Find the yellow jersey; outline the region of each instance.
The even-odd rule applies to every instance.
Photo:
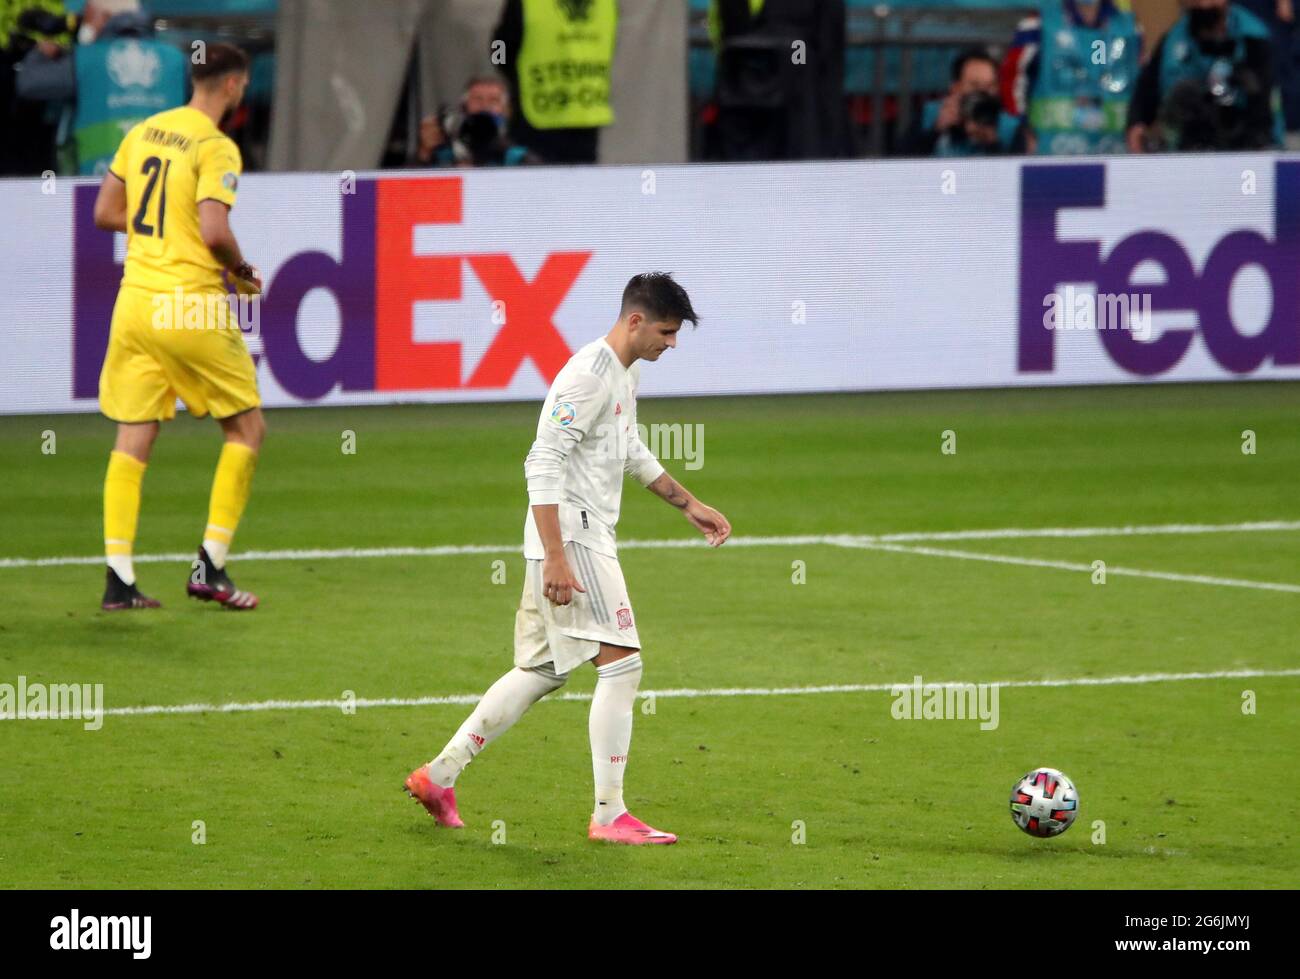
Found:
[[[202,111],[185,105],[156,114],[135,125],[122,140],[108,170],[126,183],[128,244],[122,284],[164,293],[175,290],[224,291],[221,265],[200,237],[198,202],[211,198],[233,208],[242,167],[240,149]]]

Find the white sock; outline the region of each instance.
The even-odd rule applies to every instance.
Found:
[[[597,680],[589,717],[589,731],[592,751],[595,788],[595,806],[592,819],[599,825],[609,825],[627,810],[622,797],[623,778],[630,746],[634,704],[642,672],[642,662],[639,652],[597,668]]]
[[[136,579],[133,567],[133,559],[131,554],[113,554],[106,557],[108,565],[126,585],[133,585]]]
[[[219,570],[224,568],[230,545],[226,542],[205,538],[202,543],[203,547],[215,568]]]
[[[461,772],[484,747],[511,727],[535,703],[545,695],[563,685],[568,675],[556,675],[552,663],[528,671],[517,667],[498,679],[489,689],[440,754],[427,765],[431,781],[445,788],[451,787]]]

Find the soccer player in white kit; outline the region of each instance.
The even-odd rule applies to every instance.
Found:
[[[525,581],[515,626],[515,667],[494,683],[439,755],[406,778],[405,787],[443,827],[462,827],[454,792],[455,779],[484,747],[507,730],[539,699],[562,686],[573,669],[592,660],[598,673],[589,722],[596,801],[588,832],[590,839],[629,844],[672,844],[677,836],[648,826],[628,812],[621,796],[630,743],[634,702],[643,670],[636,623],[618,559],[615,536],[625,473],[677,508],[717,548],[732,532],[725,516],[699,501],[666,472],[639,437],[635,416],[640,360],[656,361],[665,350],[675,347],[682,322],[699,320],[684,289],[665,272],[634,275],[623,292],[620,316],[607,336],[582,347],[557,374],[542,407],[536,437],[524,465],[530,504],[525,524]]]

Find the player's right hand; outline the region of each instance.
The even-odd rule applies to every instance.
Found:
[[[543,582],[543,594],[552,604],[562,606],[570,604],[574,591],[585,593],[585,589],[574,576],[565,557],[561,555],[544,558],[542,570]]]

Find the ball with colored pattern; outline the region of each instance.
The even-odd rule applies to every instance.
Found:
[[[1038,768],[1024,775],[1011,790],[1010,811],[1013,820],[1020,829],[1035,837],[1053,837],[1065,832],[1073,823],[1078,813],[1079,794],[1071,780],[1061,772],[1050,768]]]

